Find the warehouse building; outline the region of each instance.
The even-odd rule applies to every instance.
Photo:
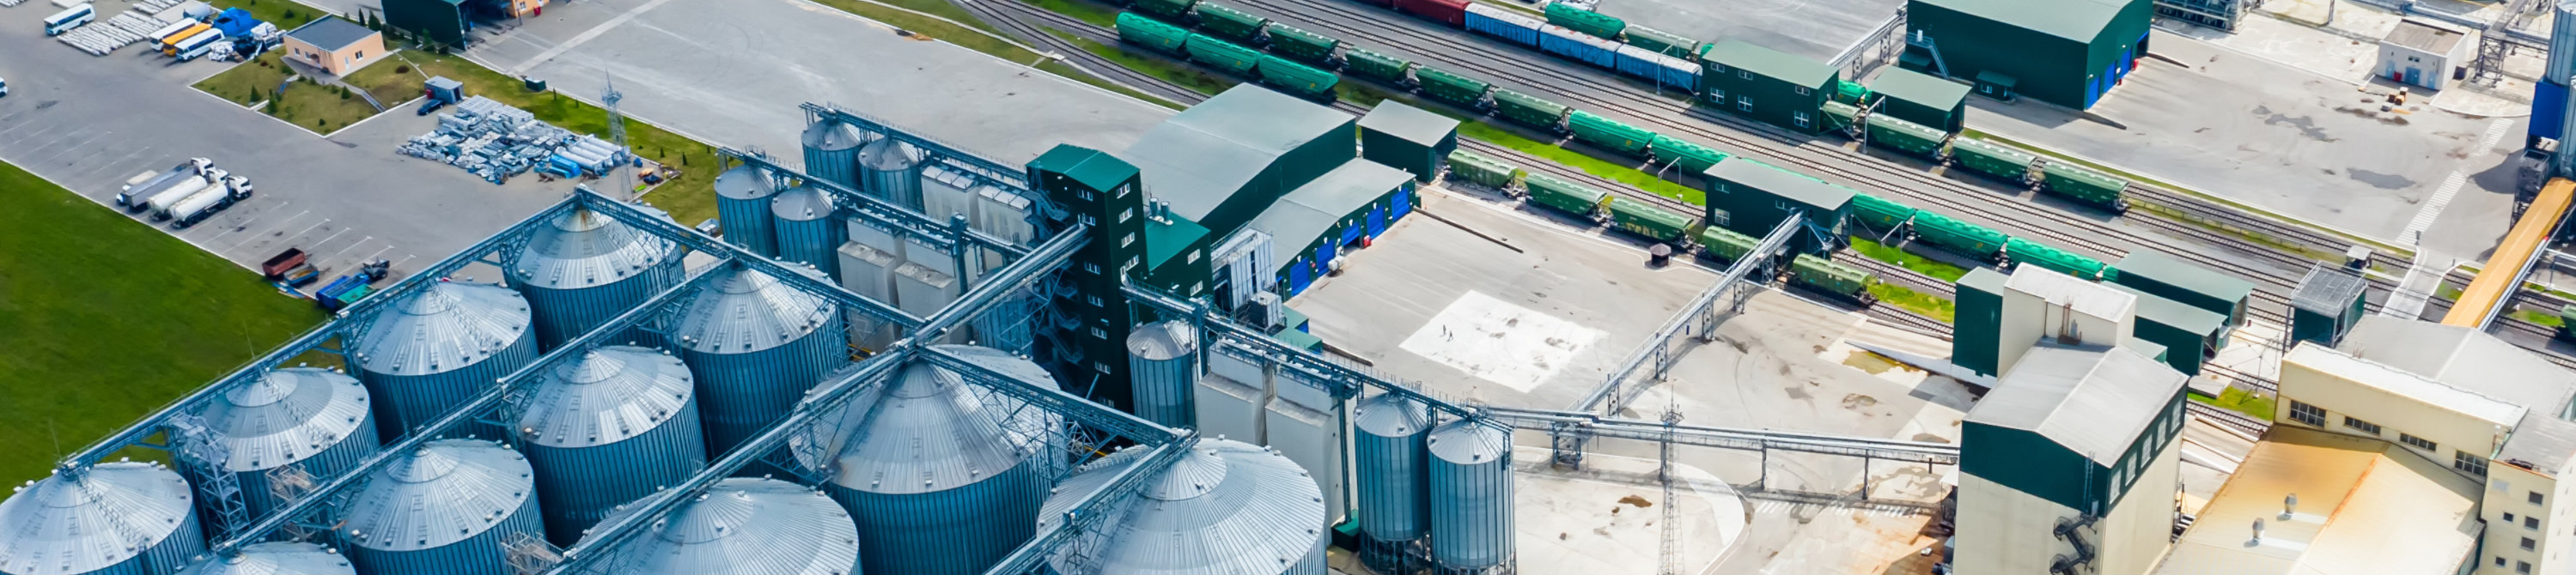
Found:
[[[1953,565],[1959,575],[2021,575],[2043,573],[2144,575],[2169,549],[2179,487],[2177,439],[2184,424],[2185,383],[2188,378],[2127,347],[2049,343],[2029,345],[2015,355],[2018,360],[1963,421]]]
[[[1725,111],[1805,133],[1817,133],[1825,128],[1819,109],[1832,95],[1840,80],[1840,70],[1817,61],[1790,55],[1739,40],[1729,39],[1704,46],[1700,54],[1703,66],[1699,91],[1704,101]]]
[[[1448,156],[1456,150],[1459,120],[1393,101],[1383,101],[1358,121],[1363,159],[1410,172],[1418,182],[1429,183],[1439,176]]]
[[[2037,100],[2078,109],[2089,108],[2123,79],[2148,50],[2148,32],[2153,13],[2150,0],[1909,0],[1907,12],[1909,50],[1899,59],[1900,66],[1947,77],[1973,80],[1978,93],[2003,100],[2025,95]]]
[[[1959,132],[1964,126],[1966,102],[1970,87],[1961,83],[1900,68],[1887,68],[1868,84],[1870,92],[1879,99],[1874,112],[1951,133]]]
[[[1707,186],[1705,222],[1755,237],[1761,237],[1793,214],[1803,214],[1811,229],[1791,242],[1792,249],[1813,253],[1827,253],[1839,249],[1845,241],[1844,222],[1849,219],[1852,190],[1761,162],[1738,157],[1717,163],[1701,173]]]
[[[2476,42],[2470,41],[2470,33],[2445,25],[2412,18],[2400,21],[2379,43],[2377,75],[2390,81],[2435,90],[2445,88],[2447,81],[2462,77]]]
[[[385,27],[438,44],[456,47],[465,46],[472,38],[466,34],[479,23],[541,15],[549,0],[383,0],[383,14]]]

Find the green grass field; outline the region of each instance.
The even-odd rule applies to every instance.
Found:
[[[1207,72],[1194,67],[1178,65],[1124,44],[1106,44],[1050,29],[1052,34],[1083,47],[1087,51],[1125,67],[1181,86],[1204,94],[1215,95],[1243,82],[1232,78]]]
[[[218,9],[238,7],[250,12],[256,19],[274,24],[281,30],[291,30],[326,14],[320,11],[292,0],[210,0],[208,4]]]
[[[373,116],[377,111],[363,100],[335,86],[327,86],[303,78],[284,84],[282,92],[279,84],[293,72],[279,60],[281,52],[271,52],[249,62],[244,62],[194,85],[199,90],[245,105],[268,101],[262,112],[318,134],[325,134]],[[380,62],[358,73],[385,66]]]
[[[2259,420],[2272,421],[2276,404],[2274,399],[2249,393],[2244,390],[2231,387],[2223,391],[2221,395],[2214,398],[2196,393],[2191,394],[2191,398],[2213,406],[2245,414]]]
[[[1852,249],[1871,259],[1899,266],[1947,282],[1955,282],[1969,272],[1968,268],[1926,258],[1899,248],[1882,244],[1859,236],[1852,236]]]
[[[1946,323],[1955,323],[1955,302],[1938,296],[1919,292],[1905,287],[1888,283],[1878,283],[1870,286],[1869,291],[1878,298],[1881,304],[1893,305]]]
[[[0,235],[0,301],[0,346],[10,350],[0,361],[0,421],[13,422],[0,432],[0,478],[14,482],[42,477],[64,452],[79,448],[223,374],[322,321],[325,316],[307,301],[282,295],[253,273],[8,164],[0,165]]]
[[[1088,23],[1106,28],[1115,26],[1118,8],[1085,0],[1018,0],[1047,10],[1074,17]]]

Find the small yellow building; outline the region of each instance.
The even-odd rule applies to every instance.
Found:
[[[343,76],[381,58],[387,53],[381,33],[344,19],[329,17],[315,20],[288,32],[283,43],[287,59],[313,66],[332,76]]]

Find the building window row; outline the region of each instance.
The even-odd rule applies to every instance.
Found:
[[[2438,452],[2437,443],[2417,437],[2410,434],[2400,433],[2400,443],[2429,452]]]
[[[2380,425],[2348,416],[2343,417],[2343,425],[2348,428],[2364,432],[2373,436],[2377,436],[2382,433],[2382,429]]]
[[[2289,415],[2293,421],[2315,427],[2325,427],[2325,411],[2317,406],[2292,400]]]
[[[2454,468],[2478,477],[2486,477],[2488,462],[2484,457],[2471,454],[2464,451],[2455,451]]]

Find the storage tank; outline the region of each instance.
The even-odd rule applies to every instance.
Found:
[[[516,427],[536,477],[547,535],[557,545],[567,545],[621,504],[680,483],[706,467],[708,461],[691,372],[679,359],[652,348],[607,345],[553,367],[530,393]]]
[[[525,246],[510,260],[508,278],[528,300],[541,350],[550,350],[614,318],[680,281],[685,272],[674,242],[635,229],[624,223],[584,207],[576,207],[533,231]]]
[[[67,474],[60,473],[19,486],[0,506],[0,574],[157,575],[175,570],[206,549],[189,486],[178,473],[151,462],[106,462]]]
[[[773,257],[777,255],[775,239],[772,229],[771,198],[780,191],[776,176],[768,170],[746,164],[731,168],[719,174],[713,185],[718,196],[717,209],[724,240],[747,251]]]
[[[263,515],[289,501],[277,496],[270,475],[280,468],[294,466],[317,483],[349,471],[382,448],[367,388],[352,377],[327,369],[301,367],[277,369],[220,395],[201,414],[211,429],[218,431],[231,456],[222,471],[235,474],[243,502],[252,516]]]
[[[1352,444],[1358,502],[1355,513],[1362,539],[1362,560],[1382,573],[1401,570],[1406,547],[1427,534],[1428,490],[1426,438],[1433,425],[1426,405],[1402,395],[1387,393],[1363,399],[1353,410],[1353,425],[1357,432]]]
[[[368,575],[509,575],[503,544],[519,536],[544,536],[530,463],[522,454],[498,443],[473,439],[446,439],[427,442],[381,466],[342,509],[343,533],[352,560]]]
[[[1157,575],[1191,573],[1242,575],[1325,575],[1326,511],[1319,486],[1305,470],[1275,451],[1232,440],[1202,438],[1168,468],[1145,480],[1136,497],[1121,508],[1105,510],[1113,524],[1091,529],[1048,559],[1054,572],[1111,575]],[[1145,449],[1130,448],[1088,464],[1053,492],[1041,517],[1041,527],[1056,521],[1124,469],[1144,459]]]
[[[924,156],[917,148],[897,140],[885,138],[869,143],[858,151],[857,162],[860,187],[864,192],[914,210],[923,208],[920,186]]]
[[[1509,567],[1515,562],[1510,431],[1495,424],[1472,419],[1462,419],[1435,427],[1427,438],[1430,549],[1434,567],[1444,572],[1485,572]]]
[[[856,525],[844,507],[812,488],[778,479],[737,477],[720,480],[705,493],[683,504],[616,549],[589,573],[624,575],[850,575],[858,573],[859,544]]]
[[[2553,19],[2549,48],[2545,56],[2543,80],[2563,87],[2569,85],[2571,79],[2576,79],[2576,2],[2553,1]]]
[[[273,541],[244,545],[234,554],[219,556],[201,556],[176,575],[357,575],[349,558],[330,548],[312,543]]]
[[[709,454],[720,456],[787,412],[829,372],[847,361],[847,350],[836,303],[795,288],[765,274],[737,265],[714,272],[727,275],[711,282],[690,304],[671,334],[695,377]]]
[[[922,168],[921,202],[921,212],[936,221],[944,224],[956,216],[968,216],[971,227],[973,222],[975,203],[978,197],[978,181],[963,172],[933,164]]]
[[[838,277],[838,259],[836,251],[842,242],[843,225],[833,220],[834,206],[831,196],[818,187],[799,185],[775,196],[772,201],[773,224],[779,251],[777,259],[785,262],[809,264],[833,277]]]
[[[1051,481],[1063,468],[1059,417],[989,389],[969,384],[957,373],[923,362],[910,364],[888,381],[860,393],[838,412],[822,417],[794,451],[807,468],[831,471],[824,492],[850,509],[859,526],[863,572],[916,575],[972,575],[981,573],[1030,538]],[[1029,386],[1054,389],[1058,386],[1046,371],[1030,361],[980,347],[936,345]]]
[[[436,281],[378,310],[356,346],[357,375],[372,395],[378,427],[383,437],[400,437],[406,429],[433,421],[496,384],[497,380],[531,363],[538,354],[536,341],[530,332],[531,312],[526,299],[514,290],[494,285]],[[499,431],[468,423],[467,432],[494,438]]]
[[[1173,320],[1140,325],[1128,337],[1126,343],[1131,371],[1134,414],[1165,427],[1193,428],[1195,404],[1192,397],[1197,381],[1197,334],[1189,323]]]
[[[857,176],[857,159],[863,146],[876,138],[852,125],[832,118],[822,118],[809,124],[801,136],[804,161],[804,172],[809,175],[856,189],[860,186]]]

